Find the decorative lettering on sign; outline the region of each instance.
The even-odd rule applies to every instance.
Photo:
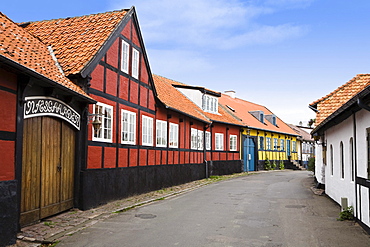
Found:
[[[62,101],[51,97],[38,96],[38,97],[25,97],[24,118],[28,118],[40,116],[52,116],[61,118],[72,124],[75,128],[80,129],[80,115],[71,107]]]

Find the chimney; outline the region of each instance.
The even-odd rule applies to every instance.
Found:
[[[225,94],[231,96],[229,97],[235,98],[236,91],[232,90],[228,90],[224,92]]]

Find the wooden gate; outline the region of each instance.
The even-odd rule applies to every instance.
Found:
[[[67,123],[57,118],[47,117],[26,118],[24,122],[23,146],[22,169],[22,182],[21,211],[20,224],[22,226],[73,207],[74,173],[75,149],[75,132]]]

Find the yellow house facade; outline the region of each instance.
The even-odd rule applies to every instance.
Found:
[[[295,167],[292,162],[298,160],[297,140],[298,134],[284,122],[264,106],[240,99],[235,97],[235,91],[228,91],[221,95],[219,102],[224,108],[229,110],[234,116],[242,121],[244,126],[241,130],[241,143],[240,141],[241,158],[244,164],[244,171],[251,171],[267,169],[291,168]]]

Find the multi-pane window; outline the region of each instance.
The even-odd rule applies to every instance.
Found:
[[[292,141],[292,152],[296,152],[296,141]]]
[[[139,51],[133,48],[132,61],[132,76],[137,79],[138,79],[139,71]]]
[[[198,143],[197,145],[198,139],[198,130],[194,128],[191,128],[191,149],[197,149],[198,147]]]
[[[126,73],[128,73],[129,63],[129,44],[126,42],[122,40],[122,46],[121,63],[121,70]]]
[[[285,141],[282,139],[280,139],[280,147],[281,151],[282,151],[286,150],[284,149],[285,145]]]
[[[169,147],[173,148],[177,148],[178,146],[178,133],[179,127],[178,129],[178,124],[172,123],[170,123],[169,136]]]
[[[273,149],[276,150],[278,149],[278,140],[279,139],[275,138],[273,140],[273,145],[274,145]]]
[[[122,126],[121,139],[121,143],[126,144],[135,144],[136,130],[136,113],[125,110],[122,110]]]
[[[237,135],[230,135],[230,151],[237,151]]]
[[[206,150],[210,150],[211,148],[211,133],[207,131],[205,133],[205,138]]]
[[[224,150],[224,135],[221,133],[215,133],[215,150]]]
[[[204,143],[203,136],[203,131],[199,130],[198,131],[197,138],[197,142],[198,150],[203,150]]]
[[[95,104],[93,110],[93,114],[96,114],[94,118],[95,118],[94,121],[97,120],[101,122],[101,126],[98,130],[94,130],[93,133],[93,141],[112,142],[112,138],[113,116],[113,106],[108,105],[99,102],[99,103]]]
[[[158,120],[156,122],[156,146],[161,147],[166,147],[167,145],[167,123],[166,121]]]
[[[152,146],[153,144],[153,118],[146,116],[143,115],[142,118],[142,145],[148,146]]]
[[[203,100],[203,110],[209,112],[214,113],[218,113],[218,99],[215,97],[208,95],[204,95]]]
[[[259,148],[260,150],[264,150],[264,137],[260,136],[259,139]]]
[[[268,137],[266,139],[267,150],[271,150],[271,139],[272,138]]]

